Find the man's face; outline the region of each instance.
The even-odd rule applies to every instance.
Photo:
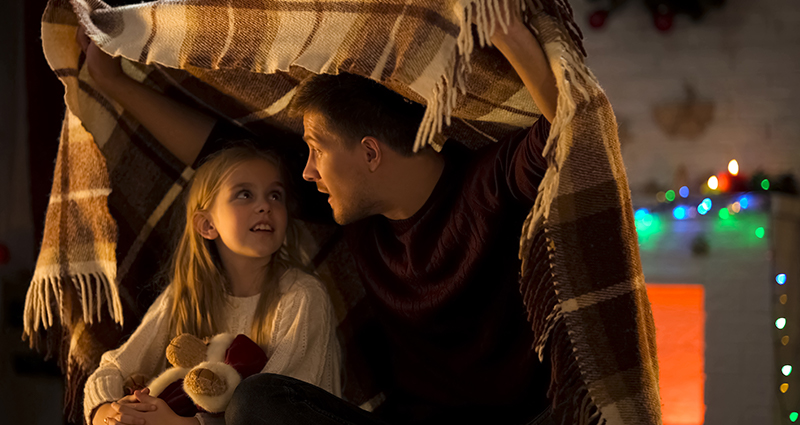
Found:
[[[306,112],[304,116],[304,139],[309,148],[309,158],[303,173],[304,180],[315,182],[319,191],[329,195],[328,201],[332,208],[335,221],[342,225],[351,223],[376,213],[376,205],[369,195],[368,182],[370,175],[367,171],[361,149],[357,146],[352,148],[346,147],[342,141],[330,131],[325,117],[316,112]]]

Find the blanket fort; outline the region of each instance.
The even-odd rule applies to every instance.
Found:
[[[42,247],[26,301],[25,336],[34,344],[44,341],[59,355],[68,376],[67,407],[70,418],[79,417],[82,381],[97,366],[101,353],[119,344],[121,336],[130,332],[158,291],[153,278],[169,258],[172,229],[181,194],[193,172],[168,153],[154,138],[117,104],[100,93],[86,70],[75,36],[79,23],[105,52],[124,57],[124,72],[161,92],[275,140],[303,129],[285,110],[299,82],[315,73],[352,73],[373,79],[427,108],[415,145],[440,147],[450,137],[475,147],[494,142],[508,132],[533,124],[540,115],[518,77],[496,49],[485,46],[494,30],[486,14],[501,14],[501,2],[518,8],[545,50],[559,87],[558,110],[543,154],[549,164],[535,205],[520,233],[521,290],[537,340],[534,351],[550,355],[554,371],[549,394],[559,423],[660,424],[654,327],[642,275],[628,185],[620,153],[616,121],[607,98],[585,64],[581,36],[566,0],[369,0],[358,2],[295,0],[196,0],[141,3],[111,7],[99,0],[50,0],[43,17],[43,48],[49,64],[65,86],[67,106]],[[342,343],[348,352],[344,397],[357,404],[373,402],[381,390],[371,378],[363,341],[369,337],[369,314],[352,261],[334,228],[308,222],[306,247],[336,306]]]

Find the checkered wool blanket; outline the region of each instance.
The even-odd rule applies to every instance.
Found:
[[[65,85],[67,109],[42,248],[25,307],[25,335],[34,344],[46,337],[61,356],[68,375],[67,409],[72,418],[80,417],[79,395],[84,378],[95,368],[102,352],[115,346],[131,332],[158,291],[159,271],[168,260],[180,215],[180,196],[193,172],[173,157],[121,107],[95,89],[74,36],[80,21],[94,41],[109,54],[122,56],[125,73],[158,91],[277,141],[288,133],[301,133],[301,123],[285,113],[297,83],[313,73],[349,72],[371,78],[428,107],[415,143],[439,146],[449,137],[475,147],[492,142],[513,130],[531,124],[540,116],[522,83],[496,49],[483,47],[493,30],[485,13],[501,15],[500,2],[518,7],[544,47],[559,86],[558,111],[544,152],[549,165],[535,206],[521,231],[522,292],[537,339],[538,356],[550,355],[554,370],[549,391],[557,423],[660,424],[654,327],[644,286],[627,183],[619,149],[615,118],[606,97],[584,64],[581,38],[566,0],[202,0],[162,1],[111,6],[99,0],[50,0],[43,18],[43,45],[48,62]],[[331,293],[340,321],[340,335],[347,353],[345,397],[357,404],[373,405],[379,391],[368,368],[369,312],[350,256],[332,225],[306,224],[306,249]]]

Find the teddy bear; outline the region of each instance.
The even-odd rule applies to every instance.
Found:
[[[191,334],[182,334],[172,340],[166,350],[167,359],[173,367],[167,369],[147,385],[151,395],[165,400],[172,410],[180,416],[191,417],[199,412],[218,413],[224,412],[237,385],[244,379],[263,370],[268,358],[264,351],[253,341],[245,335],[220,334],[212,337],[207,343]]]

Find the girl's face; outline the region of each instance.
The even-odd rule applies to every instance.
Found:
[[[238,164],[235,168],[221,184],[218,192],[206,217],[212,228],[211,236],[216,234],[216,238],[202,235],[207,238],[214,239],[223,259],[232,254],[236,256],[258,259],[267,259],[280,248],[285,238],[288,217],[285,199],[285,189],[278,167],[264,159],[256,158]]]

